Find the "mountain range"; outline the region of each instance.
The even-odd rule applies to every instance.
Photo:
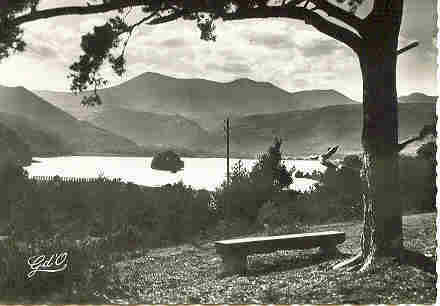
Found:
[[[154,73],[145,73],[120,85],[104,89],[99,92],[104,105],[93,107],[83,107],[79,101],[90,92],[77,95],[68,92],[38,91],[32,92],[22,87],[10,87],[0,86],[0,122],[20,136],[29,146],[33,154],[100,153],[140,154],[150,148],[157,150],[167,147],[185,148],[189,150],[223,154],[225,149],[223,121],[228,115],[231,119],[231,150],[236,155],[251,155],[266,150],[276,135],[284,138],[283,149],[290,155],[295,156],[321,152],[338,143],[344,152],[360,152],[361,119],[361,103],[351,99],[334,90],[313,90],[290,93],[271,84],[244,79],[223,83],[199,79],[178,79]],[[417,134],[422,126],[434,122],[436,97],[415,93],[399,98],[400,135],[401,139]]]
[[[314,153],[326,152],[329,147],[340,144],[341,150],[344,154],[361,152],[362,114],[362,105],[336,105],[309,110],[285,112],[272,114],[263,114],[241,117],[232,122],[231,129],[231,150],[238,149],[242,152],[251,153],[265,151],[272,142],[275,136],[279,136],[284,140],[282,148],[291,156],[305,156]],[[418,134],[425,124],[432,124],[435,119],[435,103],[401,103],[399,107],[399,139],[402,141]],[[407,153],[416,151],[414,147],[408,147]]]
[[[227,83],[223,83],[200,79],[179,79],[161,75],[156,73],[145,73],[117,86],[100,90],[99,93],[104,105],[123,108],[128,111],[139,112],[148,112],[167,115],[174,115],[178,114],[199,124],[201,128],[211,131],[218,127],[227,116],[234,117],[260,113],[272,113],[296,110],[302,110],[331,105],[352,104],[359,103],[333,90],[315,90],[290,93],[269,83],[263,82],[256,82],[249,79],[240,79]],[[101,111],[99,107],[91,111],[81,106],[80,101],[84,95],[90,95],[90,91],[77,95],[69,93],[42,91],[35,91],[39,96],[79,119],[89,120],[92,112],[97,112]]]
[[[101,128],[97,127],[86,121],[82,121],[65,112],[26,89],[22,87],[10,87],[0,86],[0,111],[4,114],[0,117],[0,121],[20,134],[20,130],[23,131],[27,129],[26,137],[32,147],[32,141],[29,139],[32,129],[47,138],[53,143],[59,143],[60,147],[63,147],[62,151],[107,153],[123,151],[126,152],[135,152],[140,149],[136,143],[128,139]],[[38,145],[34,142],[33,146]]]

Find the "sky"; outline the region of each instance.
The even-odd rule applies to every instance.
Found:
[[[200,78],[222,82],[231,81],[238,78],[248,78],[258,81],[270,82],[289,92],[314,89],[334,89],[360,102],[362,95],[362,85],[359,64],[355,55],[349,48],[300,21],[288,19],[261,19],[256,20],[216,22],[217,42],[200,41],[200,33],[194,21],[178,21],[161,25],[149,26],[143,25],[137,29],[129,43],[127,51],[127,73],[120,77],[116,76],[107,65],[103,70],[103,74],[110,82],[111,87],[145,72],[154,72],[180,78]],[[102,25],[108,19],[108,14],[84,16],[65,16],[32,22],[24,25],[24,39],[27,43],[26,51],[12,56],[0,62],[1,86],[23,86],[32,90],[68,91],[70,86],[68,75],[70,66],[81,54],[80,43],[81,35],[91,31],[95,25]],[[433,40],[433,34],[436,27],[433,0],[406,0],[399,45],[403,47],[413,41],[420,41],[419,46],[399,56],[398,61],[397,84],[398,96],[417,92],[437,96],[436,70],[437,49]],[[85,0],[56,0],[56,6],[84,5]],[[40,9],[54,7],[55,0],[43,0]],[[359,11],[360,15],[368,13],[369,5],[368,1]],[[135,22],[141,15],[135,11],[129,18]]]

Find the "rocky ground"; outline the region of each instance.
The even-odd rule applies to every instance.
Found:
[[[248,256],[248,271],[245,275],[221,276],[221,258],[216,254],[213,241],[203,241],[196,244],[186,244],[174,247],[142,251],[134,258],[117,262],[114,283],[103,296],[111,303],[190,303],[194,304],[217,303],[244,303],[248,304],[263,303],[302,304],[306,303],[393,304],[402,303],[433,304],[436,299],[436,274],[410,264],[399,264],[396,260],[384,258],[380,260],[374,273],[360,275],[355,273],[345,273],[332,270],[332,265],[358,252],[362,224],[357,222],[314,226],[308,227],[306,231],[340,230],[346,232],[347,240],[338,247],[344,255],[337,258],[324,258],[316,250],[280,251],[269,254]],[[404,236],[406,248],[424,254],[433,260],[436,246],[436,214],[418,214],[404,217]]]

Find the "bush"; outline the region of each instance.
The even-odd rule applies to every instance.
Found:
[[[319,194],[315,197],[322,198],[323,202],[322,205],[335,205],[335,213],[326,214],[335,216],[338,212],[343,219],[348,218],[352,219],[353,218],[359,219],[362,217],[361,188],[362,185],[360,176],[361,160],[358,155],[349,155],[344,158],[340,169],[336,169],[328,167],[321,177],[321,186],[314,192]]]
[[[286,201],[280,199],[273,201],[268,201],[262,205],[262,206],[259,210],[257,220],[257,225],[264,230],[267,235],[276,235],[292,233],[297,233],[302,232],[302,227],[295,209],[295,203]]]
[[[225,180],[219,188],[217,188],[213,196],[217,215],[220,218],[232,219],[237,218],[241,218],[251,222],[255,219],[261,200],[257,198],[256,187],[252,182],[250,178],[250,172],[244,167],[242,162],[240,161],[234,165],[230,177],[230,184],[228,186]]]
[[[295,169],[288,171],[286,167],[282,162],[282,158],[280,149],[282,142],[281,138],[275,137],[274,142],[269,148],[268,151],[259,155],[256,163],[253,167],[250,173],[250,177],[255,185],[262,188],[266,189],[270,192],[275,192],[291,185],[293,181],[292,176]]]
[[[350,218],[356,218],[358,219],[362,217],[363,209],[361,198],[362,186],[359,170],[362,165],[361,159],[356,155],[348,155],[343,160],[341,169],[337,171],[333,168],[327,168],[322,176],[321,185],[313,194],[306,194],[305,197],[308,197],[309,204],[304,203],[310,211],[313,210],[313,204],[322,200],[322,212],[317,208],[314,212],[323,216],[332,214],[326,213],[327,207],[333,206],[343,220]],[[434,143],[428,143],[423,145],[419,148],[417,157],[405,156],[399,156],[399,172],[400,198],[404,213],[410,213],[427,212],[435,210],[435,198],[436,194],[435,177],[435,155],[436,149]]]
[[[428,159],[417,157],[401,156],[399,162],[400,197],[402,204],[405,213],[428,212],[435,211],[436,207],[436,184],[435,159]]]
[[[282,162],[280,149],[282,141],[276,137],[274,142],[267,152],[259,155],[257,161],[250,172],[245,168],[241,161],[234,165],[230,178],[230,182],[229,187],[225,180],[214,194],[215,204],[218,214],[222,218],[230,219],[235,218],[245,219],[249,222],[255,222],[258,215],[258,211],[262,205],[285,187],[289,186],[292,182],[292,175],[294,169],[288,171]]]
[[[211,222],[212,214],[209,209],[209,195],[202,192],[197,192],[190,187],[185,185],[181,182],[175,184],[162,187],[158,190],[152,209],[152,214],[154,218],[152,221],[152,227],[153,233],[157,235],[162,241],[180,242],[197,234],[206,229]]]
[[[9,162],[0,168],[0,222],[8,221],[11,217],[11,213],[13,206],[23,202],[26,198],[26,191],[28,188],[28,173],[20,166],[12,162]]]

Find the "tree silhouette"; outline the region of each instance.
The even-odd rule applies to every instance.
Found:
[[[402,20],[404,0],[171,0],[89,0],[82,6],[64,6],[39,10],[39,0],[19,0],[3,2],[0,13],[0,57],[6,57],[15,52],[24,50],[25,44],[22,39],[22,24],[41,19],[64,15],[83,15],[117,11],[118,15],[109,19],[106,24],[94,27],[92,32],[82,37],[81,47],[84,53],[70,68],[72,81],[71,89],[75,92],[80,92],[92,86],[96,93],[83,100],[83,104],[92,105],[101,103],[96,89],[106,84],[106,80],[98,72],[104,62],[109,61],[117,74],[122,74],[125,70],[125,49],[134,29],[142,24],[152,25],[171,22],[180,18],[193,20],[201,32],[201,40],[216,40],[215,25],[216,20],[230,21],[234,20],[282,18],[302,20],[319,31],[343,43],[355,53],[359,60],[363,82],[363,120],[362,143],[364,149],[362,174],[363,182],[364,227],[361,239],[361,253],[352,260],[337,266],[358,269],[362,271],[369,270],[378,256],[389,255],[396,256],[402,253],[403,246],[402,225],[402,209],[399,199],[398,170],[398,153],[401,148],[398,143],[398,106],[396,87],[396,73],[397,57],[408,48],[398,50],[398,39]],[[136,23],[128,24],[125,19],[126,11],[134,7],[141,7],[145,16]],[[368,1],[372,3],[372,9],[366,17],[362,18],[356,15],[357,7]],[[114,54],[118,47],[122,47],[122,53]]]

